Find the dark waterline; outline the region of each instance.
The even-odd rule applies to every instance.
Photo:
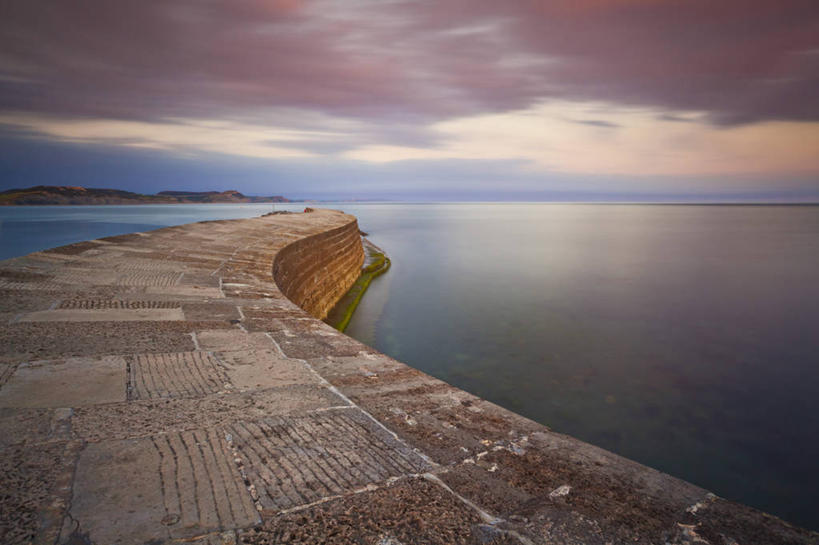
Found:
[[[819,337],[814,331],[819,323],[819,207],[532,204],[341,204],[327,205],[357,215],[362,229],[390,255],[394,265],[388,274],[374,281],[346,332],[402,361],[553,428],[704,486],[722,496],[755,506],[809,528],[819,528],[819,437]],[[17,255],[65,242],[68,232],[78,240],[205,219],[253,216],[271,210],[270,205],[187,205],[169,206],[32,208],[0,209],[0,238],[5,258],[12,243]],[[300,209],[303,205],[275,206],[279,209]]]

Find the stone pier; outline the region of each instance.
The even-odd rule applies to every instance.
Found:
[[[421,373],[331,329],[319,320],[356,279],[363,257],[356,218],[338,212],[319,210],[301,214],[279,214],[244,220],[204,222],[79,243],[0,262],[0,544],[185,544],[361,543],[365,544],[702,543],[717,544],[819,543],[819,536],[747,507],[723,500],[700,488],[563,435]]]

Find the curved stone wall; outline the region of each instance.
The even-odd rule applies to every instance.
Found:
[[[322,320],[336,303],[355,282],[359,275],[364,259],[364,252],[356,219],[350,216],[352,220],[341,227],[296,240],[278,252],[273,263],[273,277],[280,290],[286,297],[313,316]]]

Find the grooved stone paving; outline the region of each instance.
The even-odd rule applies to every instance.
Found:
[[[90,444],[80,455],[70,515],[79,523],[76,534],[88,533],[98,543],[140,543],[169,537],[188,538],[227,528],[248,526],[258,521],[259,517],[223,437],[212,430],[193,430],[133,440],[109,441]],[[113,481],[110,475],[118,475]]]
[[[144,286],[167,287],[176,285],[182,277],[182,273],[162,273],[136,272],[126,274],[119,277],[116,281],[117,285],[128,286]]]
[[[308,416],[287,418],[268,418],[251,422],[238,422],[227,428],[240,455],[244,459],[246,473],[255,487],[262,508],[278,511],[317,501],[324,497],[339,495],[373,483],[383,482],[390,478],[430,470],[431,466],[357,410],[334,410]]]
[[[693,485],[564,436],[410,368],[343,335],[316,319],[322,318],[358,277],[364,257],[356,218],[338,212],[317,210],[302,214],[273,214],[246,220],[205,222],[78,243],[0,262],[0,542],[4,545],[262,545],[289,543],[394,545],[509,544],[819,544],[819,536],[753,510],[718,498]]]
[[[15,365],[5,364],[0,364],[0,386],[6,383],[11,376],[15,369]]]
[[[144,259],[132,258],[126,258],[115,262],[114,267],[116,270],[124,272],[174,272],[178,271],[182,268],[184,268],[184,264],[178,262],[163,260]]]
[[[129,394],[131,399],[142,399],[172,397],[199,396],[220,391],[226,388],[227,378],[219,364],[212,355],[206,352],[182,352],[184,353],[135,355],[129,367]]]
[[[249,495],[223,435],[213,430],[194,430],[194,431],[162,435],[150,438],[159,455],[163,503],[165,511],[165,522],[175,533],[177,524],[180,529],[202,526],[213,528],[226,528],[247,525],[259,520],[259,515]],[[174,522],[177,516],[180,522]]]
[[[59,302],[57,309],[82,309],[86,310],[113,309],[127,309],[131,310],[152,309],[170,309],[181,308],[181,303],[176,301],[129,300],[84,299],[72,299]]]

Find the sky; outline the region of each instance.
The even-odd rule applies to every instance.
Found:
[[[165,190],[238,190],[248,194],[315,199],[819,202],[819,4],[814,0],[327,0],[165,0],[159,3],[142,0],[10,0],[0,5],[0,190],[44,184],[118,188],[147,193]]]

